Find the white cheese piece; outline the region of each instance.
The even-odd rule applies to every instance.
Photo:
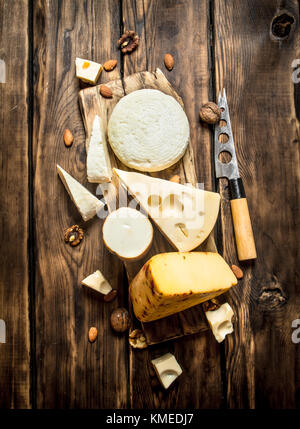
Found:
[[[97,183],[110,182],[111,180],[112,174],[110,161],[102,122],[100,117],[97,114],[94,119],[92,131],[90,140],[87,149],[87,173],[88,181],[92,183]]]
[[[102,294],[107,295],[112,289],[111,285],[109,283],[104,277],[100,270],[97,270],[97,271],[85,278],[81,283],[86,286],[95,290]]]
[[[218,215],[220,202],[220,195],[217,193],[206,191],[191,186],[187,186],[137,173],[122,171],[124,170],[112,169],[129,191],[149,215],[153,220],[161,231],[175,248],[180,252],[184,252],[192,250],[199,246],[208,236],[214,227]]]
[[[103,228],[103,239],[105,244],[111,252],[125,260],[136,260],[142,258],[148,251],[151,245],[153,237],[153,229],[151,223],[147,217],[137,210],[127,207],[123,207],[109,214],[104,223]]]
[[[57,164],[57,170],[60,177],[69,195],[76,206],[82,217],[84,221],[87,221],[95,216],[97,212],[99,212],[104,205],[101,201],[76,180],[61,167]]]
[[[208,311],[205,313],[210,326],[214,335],[216,339],[219,343],[223,341],[227,335],[232,333],[234,329],[233,330],[232,318],[234,314],[232,308],[228,303],[224,303],[224,304],[220,306],[217,310],[212,311]]]
[[[76,77],[82,80],[82,81],[87,82],[91,84],[96,84],[97,81],[101,73],[103,68],[101,64],[92,61],[79,58],[76,58],[75,62],[76,66]]]
[[[185,153],[189,140],[190,133],[188,119],[181,105],[171,96],[167,95],[160,91],[151,89],[142,89],[131,93],[122,98],[115,107],[111,115],[108,125],[108,136],[110,145],[118,158],[127,166],[137,170],[150,172],[159,171],[167,168],[177,162]]]
[[[153,365],[159,379],[164,388],[167,389],[175,380],[178,376],[182,374],[182,370],[175,357],[170,352],[164,355],[151,361]]]

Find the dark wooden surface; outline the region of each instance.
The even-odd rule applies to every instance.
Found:
[[[7,344],[0,344],[0,406],[15,408],[105,408],[186,408],[300,408],[299,345],[292,342],[292,321],[300,317],[299,250],[299,85],[292,82],[292,60],[300,58],[299,39],[299,2],[295,0],[181,0],[93,0],[86,1],[56,0],[0,0],[0,58],[5,60],[7,68],[6,84],[0,83],[1,117],[1,219],[0,316],[7,324]],[[194,335],[139,351],[129,349],[126,336],[115,336],[108,323],[110,311],[120,305],[127,306],[127,285],[123,264],[107,252],[100,239],[101,221],[94,219],[85,226],[86,236],[80,247],[72,249],[64,244],[62,234],[64,229],[74,223],[83,223],[57,177],[54,164],[58,163],[94,192],[95,186],[87,183],[85,171],[85,135],[78,104],[79,84],[75,77],[74,61],[76,56],[89,58],[102,63],[110,58],[118,58],[118,68],[111,73],[102,73],[101,82],[160,67],[182,98],[191,124],[191,140],[196,161],[198,182],[204,182],[206,189],[221,189],[222,209],[216,232],[217,247],[229,263],[237,262],[226,182],[216,183],[213,170],[211,129],[198,123],[198,112],[202,103],[213,98],[222,87],[226,87],[241,174],[244,181],[252,218],[258,253],[257,262],[242,265],[246,276],[227,296],[236,313],[235,332],[220,346],[209,333]],[[150,364],[150,358],[168,351],[173,352],[185,371],[172,388],[165,392],[158,384]],[[105,304],[98,297],[80,286],[80,280],[99,267],[120,293],[116,302]],[[115,44],[124,28],[135,29],[142,39],[138,50],[129,56],[121,56]],[[270,31],[273,18],[285,8],[295,20],[287,39],[277,38]],[[70,128],[76,139],[71,149],[65,148],[62,137],[65,128]],[[175,66],[172,72],[164,70],[163,57],[166,52],[174,54]],[[99,338],[94,345],[87,343],[87,332],[91,325],[98,326]]]

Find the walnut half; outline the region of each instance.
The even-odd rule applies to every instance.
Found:
[[[66,243],[68,243],[72,246],[76,246],[80,243],[83,238],[84,234],[83,230],[77,225],[73,225],[73,226],[67,229],[64,234],[64,238]]]
[[[132,347],[135,348],[143,349],[147,347],[147,344],[146,339],[143,332],[141,330],[137,329],[135,330],[133,330],[129,335],[129,342]]]
[[[119,40],[118,43],[119,48],[121,49],[122,53],[129,53],[135,50],[137,47],[139,43],[139,37],[135,32],[135,31],[130,30],[126,30]]]

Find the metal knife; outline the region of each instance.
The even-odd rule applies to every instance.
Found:
[[[221,121],[224,121],[224,126],[215,125],[214,144],[215,168],[217,178],[227,178],[228,180],[230,195],[230,201],[238,258],[240,261],[254,259],[257,257],[253,233],[249,211],[243,183],[239,173],[234,142],[231,125],[225,89],[223,89],[223,95],[219,91],[218,102],[218,107],[222,110],[221,117]],[[224,163],[219,160],[219,155],[223,152],[229,152],[231,156],[230,162]],[[229,140],[225,143],[219,142],[220,134],[226,134]]]

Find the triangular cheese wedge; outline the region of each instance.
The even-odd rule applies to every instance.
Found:
[[[110,161],[108,151],[106,140],[101,119],[97,114],[94,119],[92,131],[91,136],[87,149],[87,173],[88,181],[92,183],[97,183],[110,182],[112,174]]]
[[[87,277],[81,282],[82,284],[95,290],[100,293],[104,294],[105,295],[109,293],[112,289],[111,285],[108,282],[104,277],[102,273],[98,270],[97,271]]]
[[[81,215],[84,221],[87,221],[96,215],[96,214],[104,205],[101,201],[76,180],[62,168],[57,164],[57,170],[60,177],[69,195],[73,201]]]
[[[219,210],[220,202],[220,194],[206,191],[191,186],[178,184],[170,181],[160,179],[137,173],[114,169],[114,172],[138,202],[154,221],[160,230],[177,250],[182,252],[191,251],[200,245],[208,236],[212,230],[216,222]]]

